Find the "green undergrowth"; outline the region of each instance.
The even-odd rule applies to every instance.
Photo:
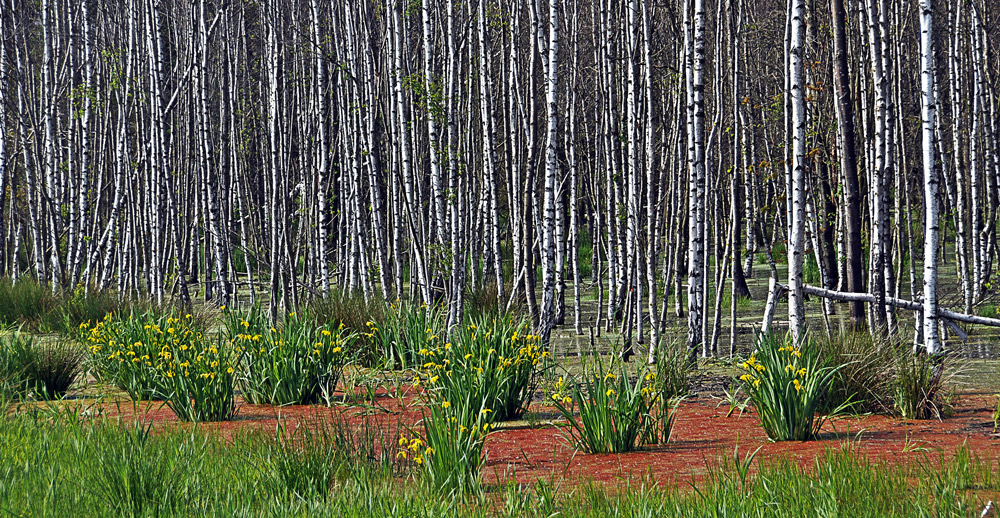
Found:
[[[708,474],[697,482],[658,480],[649,476],[603,483],[559,479],[560,467],[551,476],[526,486],[510,482],[484,484],[479,491],[467,494],[435,491],[419,469],[407,469],[395,456],[399,431],[333,419],[332,424],[308,427],[280,427],[275,433],[245,432],[225,440],[203,428],[163,429],[62,411],[45,410],[31,414],[7,415],[0,423],[0,515],[41,517],[52,516],[227,516],[348,516],[595,516],[777,516],[971,516],[1000,494],[997,460],[983,460],[964,447],[951,457],[929,451],[900,466],[866,458],[850,444],[826,452],[807,468],[789,460],[755,458],[755,452],[720,452],[716,460],[708,459]]]

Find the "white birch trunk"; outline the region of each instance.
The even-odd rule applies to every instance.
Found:
[[[922,131],[922,150],[924,181],[924,248],[923,303],[924,349],[929,354],[936,354],[941,348],[938,338],[937,293],[937,241],[939,228],[937,198],[939,181],[935,167],[936,158],[935,123],[937,107],[936,103],[934,41],[934,6],[932,0],[919,0],[920,19],[921,107]]]
[[[791,106],[792,146],[792,162],[789,225],[788,265],[789,315],[789,325],[792,336],[797,340],[802,336],[806,329],[804,302],[802,289],[803,283],[803,274],[802,270],[805,250],[805,216],[806,194],[805,186],[806,120],[806,106],[803,75],[804,55],[805,8],[804,0],[791,0],[790,18],[789,79]]]

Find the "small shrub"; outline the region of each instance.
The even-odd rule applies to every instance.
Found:
[[[894,399],[895,407],[903,417],[909,419],[925,419],[940,418],[951,413],[953,406],[946,394],[946,385],[951,379],[951,375],[946,374],[949,358],[946,354],[931,356],[921,353],[900,355],[896,364]]]
[[[315,326],[310,318],[300,318],[294,313],[276,326],[270,325],[262,312],[254,310],[242,316],[232,311],[224,312],[229,343],[241,357],[239,383],[245,398],[253,404],[310,404],[330,400],[353,348],[356,334],[345,332],[342,325]]]
[[[526,411],[539,378],[545,367],[548,353],[540,348],[540,337],[531,334],[527,321],[508,317],[481,318],[453,331],[452,342],[444,342],[438,337],[435,347],[418,351],[424,363],[421,367],[422,377],[417,377],[416,384],[424,383],[438,401],[461,401],[470,393],[471,406],[489,409],[495,420],[506,420],[518,418]]]
[[[815,438],[826,417],[817,418],[816,414],[838,367],[826,367],[822,365],[818,349],[805,340],[797,342],[787,335],[783,338],[772,335],[760,335],[756,352],[739,366],[744,372],[740,379],[756,410],[762,426],[770,439],[777,441],[792,440],[804,441]],[[844,403],[830,413],[837,414],[851,403]]]
[[[591,365],[584,365],[583,382],[567,384],[561,376],[551,397],[555,407],[568,422],[568,439],[586,453],[615,453],[631,451],[643,444],[668,442],[672,430],[677,399],[665,398],[663,392],[658,392],[653,373],[647,372],[645,366],[637,366],[635,372],[630,372],[623,362],[613,362],[607,366],[599,358]],[[580,420],[576,421],[575,414],[579,407]]]

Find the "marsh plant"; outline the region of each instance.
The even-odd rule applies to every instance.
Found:
[[[110,316],[94,324],[87,322],[80,325],[80,331],[89,348],[92,363],[100,377],[124,390],[133,401],[152,399],[164,400],[168,407],[181,419],[191,421],[213,421],[230,419],[235,413],[234,395],[237,360],[236,353],[217,339],[210,339],[194,322],[193,315],[165,316],[155,313],[146,313],[122,319]]]
[[[488,409],[496,420],[509,420],[522,416],[527,409],[534,391],[547,364],[549,353],[541,347],[539,335],[532,334],[528,321],[510,316],[497,317],[484,317],[470,321],[463,327],[452,332],[451,341],[436,339],[434,347],[418,351],[422,364],[414,384],[426,386],[436,401],[470,401],[471,406]]]
[[[444,328],[444,316],[440,308],[397,301],[389,306],[385,314],[384,324],[369,319],[365,324],[367,329],[363,334],[363,338],[377,341],[387,365],[392,368],[398,367],[402,369],[412,368],[419,365],[422,358],[419,352],[433,348],[439,339],[436,333]]]
[[[201,332],[192,326],[192,316],[177,318],[153,312],[145,312],[121,316],[109,314],[97,322],[87,321],[79,325],[80,338],[87,346],[90,353],[90,363],[98,378],[114,385],[125,392],[134,401],[155,399],[162,400],[171,392],[163,373],[171,357],[171,349],[175,341],[187,343]]]
[[[292,313],[282,322],[272,326],[262,311],[252,310],[245,314],[224,309],[228,344],[240,358],[239,384],[245,399],[254,404],[268,404],[279,405],[329,402],[353,351],[356,334],[347,332],[342,324],[316,325],[313,319]]]
[[[461,399],[436,401],[428,405],[422,419],[423,433],[410,432],[400,434],[398,457],[419,467],[429,485],[439,491],[463,493],[476,492],[480,487],[481,467],[485,460],[484,445],[487,436],[493,428],[493,412],[484,406],[483,401],[476,401],[472,394],[466,393]]]
[[[400,452],[399,435],[368,440],[364,433],[342,442],[338,432],[314,432],[311,438],[291,432],[279,438],[262,431],[243,431],[230,438],[196,427],[168,429],[85,417],[71,413],[45,418],[25,413],[0,417],[0,513],[11,516],[224,517],[498,516],[520,517],[695,516],[867,516],[890,517],[929,516],[978,516],[1000,488],[995,458],[981,459],[964,447],[953,455],[924,454],[921,461],[892,464],[847,447],[829,449],[808,466],[799,459],[770,458],[728,451],[718,463],[706,459],[709,469],[694,492],[687,485],[636,477],[612,482],[562,485],[556,478],[525,485],[511,479],[500,491],[473,491],[460,495],[401,480],[396,470],[382,467]],[[426,443],[415,448],[426,455]],[[413,435],[402,436],[408,444]]]
[[[563,376],[559,378],[550,397],[551,402],[567,421],[566,434],[571,443],[586,453],[614,453],[631,451],[644,444],[665,443],[670,437],[679,400],[671,395],[674,389],[671,385],[658,383],[656,373],[648,371],[645,365],[638,365],[632,370],[622,361],[612,361],[606,364],[598,356],[592,361],[585,364],[582,379],[578,382],[567,382]]]
[[[755,409],[762,426],[770,439],[777,441],[795,440],[801,441],[814,439],[828,415],[840,413],[851,405],[850,399],[833,409],[825,416],[816,415],[835,375],[842,366],[824,366],[818,349],[806,339],[794,340],[790,334],[782,337],[771,334],[763,334],[758,337],[757,350],[747,359],[738,366],[743,373],[739,378]]]

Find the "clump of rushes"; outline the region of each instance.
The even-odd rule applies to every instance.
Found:
[[[652,374],[656,391],[662,395],[666,401],[687,395],[689,390],[688,376],[691,372],[692,364],[689,360],[687,348],[675,342],[670,342],[657,348],[655,358],[655,373]]]
[[[952,402],[947,399],[946,386],[951,380],[952,376],[948,371],[950,357],[946,353],[930,356],[922,353],[912,354],[904,351],[897,359],[894,393],[894,405],[899,412],[905,419],[926,419],[939,418],[953,411]]]
[[[310,404],[329,401],[349,358],[356,335],[345,331],[343,324],[336,326],[315,326],[311,318],[301,318],[293,313],[276,326],[271,326],[261,311],[253,310],[244,315],[224,310],[228,341],[241,358],[239,382],[244,398],[254,404]]]
[[[591,364],[584,364],[583,380],[577,383],[567,383],[563,377],[559,378],[554,387],[555,391],[551,396],[552,403],[567,421],[568,437],[575,446],[586,453],[615,453],[631,451],[643,444],[668,442],[671,434],[678,399],[667,397],[666,385],[657,382],[656,374],[647,371],[645,365],[638,365],[632,373],[623,362],[611,362],[607,366],[598,358]],[[579,410],[579,422],[574,416]]]
[[[432,395],[441,401],[462,401],[468,395],[472,407],[488,409],[496,420],[508,420],[520,417],[527,409],[539,378],[546,366],[549,353],[541,348],[539,336],[530,334],[530,328],[526,320],[504,317],[476,319],[452,333],[452,341],[442,343],[443,339],[435,338],[430,347],[417,351],[423,363],[414,384],[425,384]]]
[[[423,414],[422,421],[424,432],[422,436],[414,432],[400,434],[398,458],[412,462],[420,468],[431,486],[439,491],[463,493],[473,492],[480,488],[480,468],[485,460],[484,449],[485,439],[493,427],[491,410],[480,405],[476,405],[471,394],[467,393],[460,401],[441,400],[428,405],[429,410]]]
[[[0,338],[0,392],[7,391],[9,395],[21,398],[32,397],[40,399],[52,399],[61,397],[65,394],[78,375],[85,353],[78,345],[64,342],[39,342],[29,335],[18,331]]]
[[[90,354],[90,362],[99,377],[123,390],[133,401],[155,399],[165,399],[171,389],[163,372],[171,358],[174,341],[187,341],[200,332],[192,328],[191,315],[177,318],[147,312],[140,314],[133,314],[126,318],[108,315],[101,321],[79,324],[81,339],[88,347]]]
[[[759,336],[757,351],[738,366],[743,372],[739,379],[757,411],[758,417],[769,438],[775,441],[796,440],[802,441],[814,439],[828,416],[817,417],[817,412],[833,377],[841,366],[823,366],[818,350],[805,340],[797,342],[788,335],[783,338],[768,334]],[[852,404],[849,400],[835,407],[829,415],[840,413]]]
[[[430,348],[437,339],[434,330],[443,328],[444,320],[441,309],[397,301],[396,303],[390,304],[386,313],[384,323],[380,325],[372,319],[366,322],[367,332],[362,334],[364,338],[374,340],[379,343],[387,365],[391,367],[398,366],[405,369],[418,365],[422,358],[419,352]]]

